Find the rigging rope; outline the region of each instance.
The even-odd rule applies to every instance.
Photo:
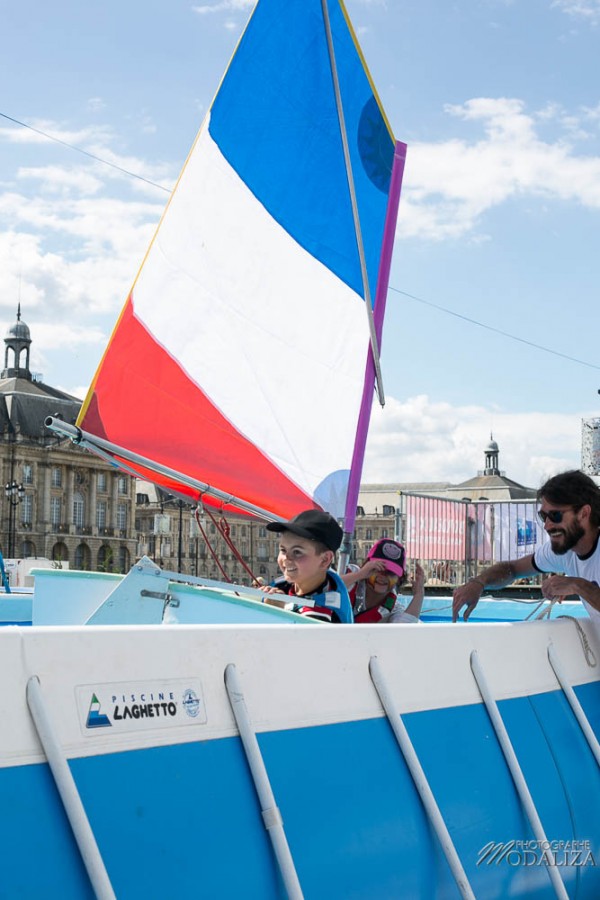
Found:
[[[228,576],[219,559],[216,551],[210,542],[208,535],[201,522],[200,517],[200,510],[207,515],[218,532],[222,537],[233,556],[240,564],[249,576],[253,584],[258,583],[258,580],[238,549],[231,538],[231,528],[222,510],[218,521],[208,508],[199,506],[195,509],[194,514],[200,531],[211,554],[215,563],[226,581],[233,584],[233,579]]]
[[[196,507],[194,514],[198,527],[204,539],[206,545],[213,558],[213,559],[221,574],[224,580],[232,584],[232,579],[229,577],[221,564],[216,552],[212,546],[208,536],[200,520],[200,507]]]
[[[567,614],[563,614],[557,617],[571,620],[574,623],[579,635],[587,665],[591,668],[595,667],[597,663],[596,657],[590,645],[586,634],[577,618]]]
[[[231,529],[222,510],[220,519],[217,523],[209,509],[207,511],[209,516],[219,530],[222,536],[233,555],[250,577],[253,583],[257,582],[256,576],[246,562],[231,538]]]

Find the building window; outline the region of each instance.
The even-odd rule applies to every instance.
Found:
[[[122,495],[128,495],[128,480],[126,476],[118,476],[118,493]]]
[[[98,571],[110,572],[113,571],[113,553],[110,547],[106,545],[102,545],[98,552]]]
[[[385,516],[389,516],[394,515],[396,509],[392,506],[383,504],[383,515]]]
[[[22,504],[22,520],[23,524],[31,526],[33,519],[33,495],[25,493],[23,497]]]
[[[389,534],[388,529],[384,529],[386,528],[382,529],[381,530],[381,538],[389,538]]]
[[[74,569],[86,571],[91,570],[91,553],[89,547],[85,544],[81,543],[76,547],[74,557]]]
[[[260,538],[266,538],[267,536],[267,531],[265,526],[259,526],[258,533]]]
[[[356,515],[359,516],[364,516],[365,514],[364,507],[362,506],[357,506],[356,509]]]
[[[58,527],[61,523],[61,501],[60,497],[51,497],[50,504],[50,522],[53,527]]]
[[[366,528],[365,533],[365,539],[368,540],[372,540],[373,536],[373,533],[371,528]]]
[[[69,558],[68,548],[63,541],[57,543],[53,546],[52,553],[52,560],[58,563],[64,562],[68,562]]]
[[[85,508],[84,503],[84,496],[78,492],[73,495],[73,523],[77,526],[82,527],[84,523],[84,512]]]
[[[62,487],[62,469],[59,467],[53,467],[51,471],[51,486],[54,488],[58,488]]]
[[[127,505],[124,503],[119,503],[117,506],[117,528],[123,530],[127,529]]]
[[[101,492],[106,492],[107,488],[107,478],[106,473],[100,472],[97,476],[97,490]]]
[[[106,501],[98,501],[96,507],[96,523],[98,528],[101,529],[106,527],[107,507]]]
[[[127,548],[122,545],[119,549],[119,570],[121,573],[125,573],[129,570],[130,566],[130,561],[129,552]]]
[[[22,471],[22,480],[23,484],[28,485],[33,484],[33,467],[29,464],[23,464]]]
[[[31,558],[36,556],[35,546],[33,542],[29,540],[23,540],[21,548],[21,558]]]

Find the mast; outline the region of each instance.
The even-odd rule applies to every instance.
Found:
[[[351,542],[355,524],[356,510],[373,399],[373,388],[377,366],[373,356],[373,349],[371,345],[367,360],[363,392],[348,486],[344,519],[344,534],[340,554],[339,572],[344,572],[351,550]],[[388,201],[375,301],[374,318],[377,337],[377,345],[381,347],[381,339],[387,296],[396,224],[406,157],[407,144],[397,141],[395,147]]]
[[[344,156],[344,160],[352,210],[355,234],[360,265],[364,299],[370,334],[370,344],[371,356],[374,362],[374,374],[376,387],[380,403],[384,406],[384,393],[383,382],[380,365],[380,353],[379,349],[380,333],[378,334],[375,322],[360,219],[344,114],[336,60],[328,8],[328,0],[321,0],[334,92]]]

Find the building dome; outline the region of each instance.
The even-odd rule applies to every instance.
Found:
[[[485,449],[485,453],[490,452],[496,453],[499,452],[499,448],[497,442],[492,439],[488,444]]]
[[[16,377],[24,378],[28,380],[33,379],[29,370],[29,362],[31,339],[30,330],[26,323],[21,320],[20,302],[17,311],[16,322],[8,329],[4,339],[5,345],[5,357],[4,368],[0,375],[1,379]]]
[[[17,321],[7,329],[5,340],[31,341],[30,330],[26,323],[24,322],[18,317]]]

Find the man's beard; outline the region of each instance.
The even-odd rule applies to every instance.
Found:
[[[585,534],[584,530],[578,523],[574,523],[570,528],[562,531],[560,535],[550,536],[551,543],[553,552],[558,555],[562,555],[573,548]],[[554,547],[554,540],[559,540],[562,539],[562,544],[558,547]]]

